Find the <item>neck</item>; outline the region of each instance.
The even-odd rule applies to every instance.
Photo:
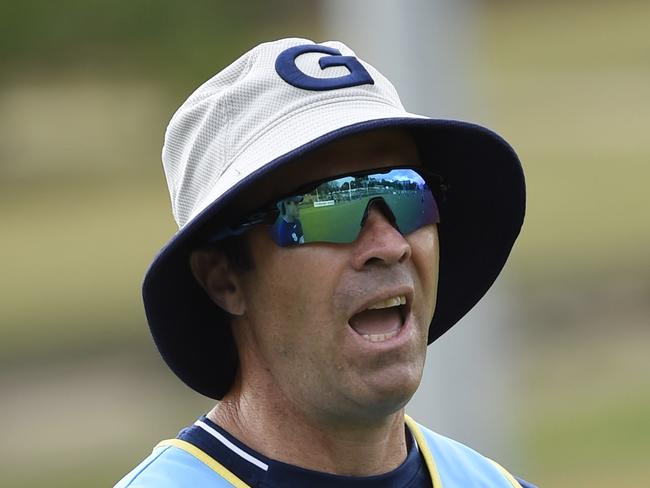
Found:
[[[386,473],[398,467],[406,459],[407,451],[404,427],[404,409],[400,410],[380,420],[362,424],[318,420],[287,404],[263,401],[250,394],[246,394],[239,389],[235,389],[209,412],[208,417],[251,448],[272,459],[311,470],[347,476],[369,476]]]

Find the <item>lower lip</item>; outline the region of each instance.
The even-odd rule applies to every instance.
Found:
[[[369,341],[359,334],[348,324],[348,328],[357,344],[361,348],[370,351],[378,351],[392,349],[396,348],[408,342],[411,338],[414,332],[414,321],[412,313],[409,313],[396,335],[386,340],[374,342]]]

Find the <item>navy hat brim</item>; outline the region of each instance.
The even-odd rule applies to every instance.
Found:
[[[226,313],[213,303],[194,278],[189,263],[191,252],[204,244],[209,231],[230,221],[234,215],[243,211],[260,183],[266,175],[295,158],[341,137],[380,128],[401,126],[412,134],[419,149],[422,163],[430,170],[441,175],[449,188],[445,202],[441,204],[441,222],[438,228],[440,247],[439,277],[436,309],[429,330],[429,343],[434,341],[455,324],[480,300],[494,282],[502,269],[522,226],[525,212],[525,182],[519,159],[510,145],[494,132],[477,125],[456,121],[419,118],[391,118],[361,122],[326,134],[270,162],[232,187],[185,226],[165,245],[149,267],[142,286],[145,311],[153,338],[164,360],[179,378],[194,390],[210,398],[221,399],[231,387],[237,368],[238,360]]]

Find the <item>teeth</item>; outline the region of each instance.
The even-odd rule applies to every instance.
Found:
[[[388,333],[382,334],[362,334],[362,337],[367,340],[371,342],[381,342],[396,336],[399,331],[399,330]]]
[[[405,296],[396,296],[398,297],[393,297],[376,303],[368,307],[368,310],[388,308],[403,305],[407,302]]]

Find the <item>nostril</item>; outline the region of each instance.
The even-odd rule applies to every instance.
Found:
[[[382,260],[380,258],[376,257],[372,257],[368,259],[365,264],[368,265],[382,264]]]

